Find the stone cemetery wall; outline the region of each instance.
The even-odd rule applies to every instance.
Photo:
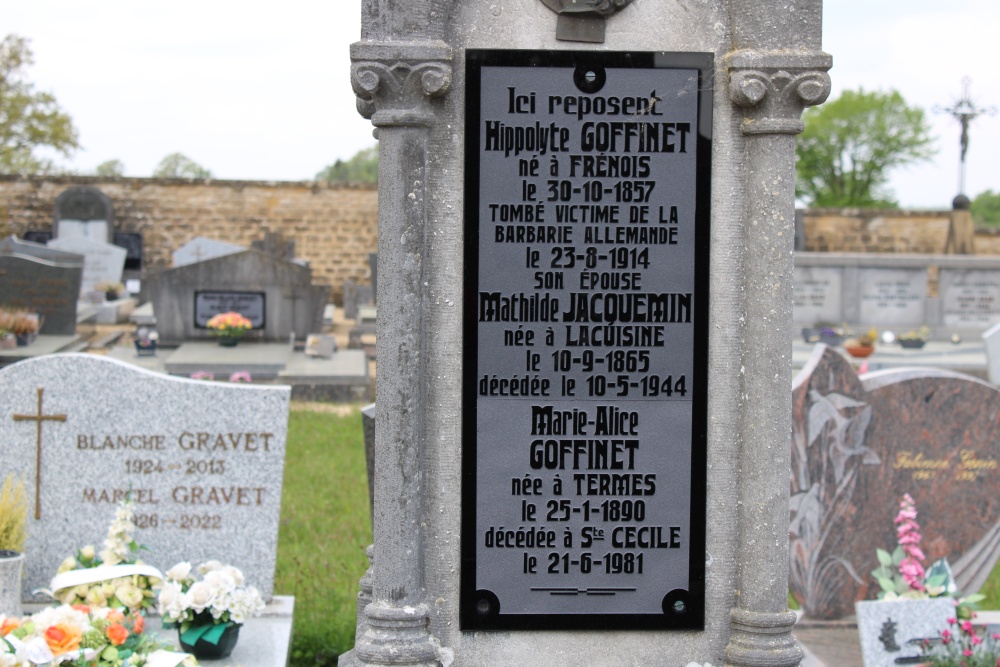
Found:
[[[930,369],[902,369],[857,375],[842,355],[820,344],[794,382],[790,538],[790,588],[807,615],[816,618],[837,618],[854,613],[854,600],[873,598],[879,587],[869,573],[877,567],[876,547],[892,551],[896,543],[894,518],[902,495],[908,493],[915,499],[928,564],[947,556],[961,591],[969,595],[980,588],[1000,556],[1000,502],[995,493],[1000,465],[1000,392],[995,386],[965,375]]]
[[[296,255],[312,264],[314,281],[333,286],[333,300],[340,303],[344,281],[370,282],[369,254],[377,249],[377,192],[374,186],[300,182],[200,181],[172,179],[69,177],[32,177],[0,176],[0,237],[13,233],[21,237],[28,230],[49,230],[53,221],[56,196],[78,184],[94,185],[113,200],[116,230],[143,233],[144,269],[169,268],[172,253],[196,237],[203,236],[247,247],[270,231],[283,234],[286,239],[295,241]]]
[[[13,473],[26,479],[30,505],[23,598],[45,601],[30,591],[47,587],[62,560],[87,544],[100,548],[121,497],[131,489],[136,505],[136,540],[150,549],[139,557],[162,571],[183,560],[199,563],[212,558],[238,566],[268,599],[273,588],[290,389],[286,386],[249,386],[174,378],[96,355],[66,354],[34,358],[0,369],[0,457],[3,473]]]
[[[839,253],[914,253],[931,254],[945,252],[951,212],[947,210],[817,209],[799,210],[805,251]],[[1000,255],[1000,229],[978,227],[975,233],[974,247],[977,255]]]

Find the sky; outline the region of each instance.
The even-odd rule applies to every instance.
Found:
[[[349,45],[360,36],[360,2],[347,0],[286,0],[280,3],[257,0],[174,0],[169,3],[114,0],[86,3],[75,0],[34,0],[5,3],[1,31],[30,38],[35,61],[26,74],[39,90],[51,92],[76,124],[82,148],[69,159],[56,159],[58,164],[79,174],[92,173],[98,164],[114,158],[123,162],[127,176],[150,176],[162,157],[178,151],[212,171],[215,178],[249,180],[309,180],[326,166],[374,144],[371,124],[357,113],[349,79]],[[972,97],[981,107],[1000,106],[1000,78],[995,73],[995,38],[1000,26],[1000,2],[989,0],[829,0],[825,1],[823,49],[833,55],[833,98],[845,89],[898,90],[908,103],[925,109],[939,151],[930,162],[894,171],[889,185],[903,208],[947,209],[958,190],[960,125],[953,118],[932,109],[952,105],[962,93],[962,78],[970,77]],[[1000,190],[1000,115],[984,115],[972,123],[965,192],[971,197],[987,189]]]

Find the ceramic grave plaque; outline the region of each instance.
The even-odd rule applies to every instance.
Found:
[[[87,544],[101,545],[120,499],[130,489],[136,504],[136,540],[151,549],[140,557],[163,571],[183,559],[196,563],[214,558],[238,566],[268,599],[272,595],[290,391],[289,386],[254,386],[206,382],[174,378],[100,356],[77,354],[36,357],[0,369],[0,456],[4,469],[26,479],[30,500],[29,534],[23,590],[26,601],[34,589],[47,587],[62,560]]]
[[[915,499],[928,564],[944,556],[949,559],[961,591],[972,594],[982,585],[1000,555],[1000,501],[996,493],[1000,465],[1000,389],[970,376],[933,369],[903,369],[856,375],[849,363],[833,349],[819,345],[793,385],[793,430],[790,541],[790,587],[808,617],[837,618],[853,613],[855,600],[874,596],[878,586],[869,573],[877,567],[876,548],[892,550],[896,545],[894,522],[900,498],[907,492]]]
[[[467,115],[465,381],[464,487],[462,624],[466,629],[597,627],[687,629],[702,628],[704,601],[705,390],[708,232],[707,185],[709,141],[698,127],[711,101],[700,84],[711,66],[711,55],[596,54],[471,51]]]

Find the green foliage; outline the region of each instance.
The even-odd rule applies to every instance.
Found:
[[[28,503],[24,480],[16,478],[13,474],[8,474],[0,490],[0,551],[8,551],[22,552],[27,535],[27,523]]]
[[[378,177],[378,160],[379,154],[378,143],[357,153],[346,162],[338,159],[335,163],[326,167],[316,175],[316,180],[370,183],[377,183]]]
[[[97,176],[115,178],[124,176],[124,165],[119,159],[112,159],[101,163],[96,168],[95,172]]]
[[[797,162],[796,195],[814,207],[897,207],[887,186],[890,171],[894,169],[927,160],[934,154],[929,125],[921,108],[909,106],[898,92],[869,92],[859,89],[844,91],[836,100],[806,111],[803,116],[805,128],[797,143]]]
[[[33,84],[24,79],[24,71],[34,61],[26,38],[8,34],[0,44],[0,173],[22,174],[51,173],[56,170],[52,162],[37,155],[35,150],[45,146],[67,157],[78,147],[77,134],[70,117],[60,109],[54,96],[50,93],[36,91]]]
[[[342,417],[327,413],[292,410],[290,414],[276,571],[275,593],[296,596],[296,603],[291,658],[292,667],[313,667],[336,664],[336,657],[354,646],[358,583],[368,566],[365,550],[372,540],[362,422],[358,410]]]
[[[212,178],[212,172],[192,160],[181,153],[177,152],[169,155],[162,159],[153,172],[153,177],[158,178],[183,178],[206,179]]]
[[[991,188],[974,197],[971,203],[971,211],[973,219],[976,224],[985,225],[1000,226],[1000,193],[994,193]]]

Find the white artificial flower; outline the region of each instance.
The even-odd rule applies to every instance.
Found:
[[[224,567],[222,563],[217,560],[210,560],[198,566],[197,570],[200,574],[204,575],[212,571],[220,569]]]
[[[208,572],[204,577],[204,582],[213,588],[217,593],[230,592],[236,589],[237,583],[235,579],[224,569],[219,569]]]
[[[107,598],[103,593],[101,587],[97,586],[91,588],[85,597],[86,604],[96,608],[106,607],[107,603]]]
[[[104,565],[118,565],[121,561],[114,549],[106,548],[99,553],[99,557]]]
[[[179,584],[173,581],[169,581],[165,583],[160,591],[158,599],[158,611],[161,615],[166,616],[178,617],[182,614],[184,609],[182,588]]]
[[[95,547],[92,545],[87,545],[80,550],[81,556],[87,559],[93,559],[96,554]]]
[[[180,562],[175,565],[164,573],[168,578],[177,581],[184,581],[189,577],[192,567],[191,563],[187,562]]]
[[[235,586],[242,587],[245,583],[245,579],[242,571],[235,567],[227,565],[222,568],[222,571],[228,574],[235,582]]]
[[[203,611],[211,605],[215,597],[216,592],[208,585],[204,582],[195,582],[185,595],[185,607],[190,607],[195,613],[199,613]]]

